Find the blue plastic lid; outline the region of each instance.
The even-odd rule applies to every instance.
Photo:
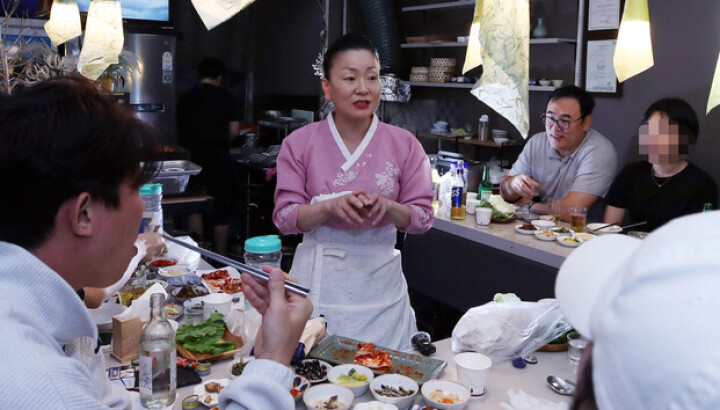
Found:
[[[268,235],[264,236],[259,236],[250,238],[245,241],[245,251],[249,252],[258,253],[266,253],[280,251],[281,249],[281,241],[277,235]]]
[[[162,194],[162,184],[156,183],[152,183],[150,184],[145,184],[141,186],[140,191],[140,195],[147,195]]]

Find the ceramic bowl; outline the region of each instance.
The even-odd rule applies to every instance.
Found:
[[[314,405],[329,401],[333,396],[337,396],[336,403],[342,403],[338,410],[346,410],[350,408],[354,400],[354,396],[352,392],[349,388],[332,384],[321,384],[308,388],[303,395],[303,400],[307,408],[311,410],[320,410]]]
[[[437,409],[447,409],[458,410],[464,408],[468,403],[470,396],[470,392],[468,388],[457,382],[446,380],[430,380],[423,384],[421,391],[423,396],[430,406]],[[441,394],[447,398],[450,395],[457,396],[457,401],[453,403],[441,403],[430,398],[436,394]]]
[[[537,220],[532,220],[530,223],[534,226],[541,230],[547,229],[555,226],[555,223],[551,221],[536,219]]]
[[[291,395],[297,400],[304,396],[311,384],[306,378],[300,375],[294,375],[293,380],[292,387],[290,391]]]
[[[622,228],[616,225],[612,225],[595,231],[596,229],[608,224],[602,223],[591,223],[586,225],[586,231],[593,234],[597,235],[612,234],[616,234],[621,232]]]
[[[552,82],[553,81],[549,80],[542,79],[538,81],[541,86],[551,86]]]
[[[552,86],[558,88],[562,86],[564,81],[561,79],[555,79],[550,82],[552,82]]]
[[[243,356],[236,360],[233,360],[227,367],[227,375],[230,379],[234,379],[239,376],[233,374],[232,371],[234,365],[238,363],[244,363],[246,366],[250,361],[254,360],[254,356]]]
[[[419,390],[418,383],[406,376],[395,374],[388,374],[386,375],[382,375],[374,379],[370,385],[370,391],[375,400],[385,403],[393,404],[399,408],[407,408],[412,404]],[[381,386],[386,386],[396,388],[402,388],[407,391],[412,391],[412,393],[407,396],[401,397],[395,397],[383,395],[377,392],[383,387]]]
[[[355,364],[342,364],[334,367],[329,371],[327,376],[329,381],[334,384],[350,389],[356,398],[357,397],[362,395],[367,391],[369,384],[374,380],[374,374],[371,369],[367,368],[367,367]],[[344,385],[340,382],[338,382],[338,378],[342,375],[348,375],[353,368],[356,372],[366,376],[365,382],[361,384],[352,386],[348,385]]]

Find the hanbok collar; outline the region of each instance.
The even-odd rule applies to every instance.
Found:
[[[379,121],[378,117],[374,114],[370,126],[367,131],[360,144],[352,154],[348,150],[339,133],[333,119],[333,114],[331,113],[327,118],[329,127],[332,135],[335,141],[346,161],[341,167],[344,172],[351,168],[360,157],[370,142],[376,131]]]

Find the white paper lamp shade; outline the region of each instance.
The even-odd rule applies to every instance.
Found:
[[[122,21],[122,12],[120,2],[116,0],[92,0],[89,6],[84,43],[79,58],[78,68],[82,75],[93,80],[98,79],[108,66],[118,62],[118,57],[122,50],[124,39]]]

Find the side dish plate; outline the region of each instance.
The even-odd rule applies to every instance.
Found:
[[[395,373],[404,375],[414,380],[419,384],[435,378],[446,367],[446,362],[438,359],[430,358],[389,349],[380,346],[376,346],[376,350],[386,350],[389,354],[392,361],[393,365],[387,372],[379,372],[375,371],[376,374]],[[317,345],[308,355],[310,358],[321,359],[333,364],[346,364],[353,363],[357,349],[358,344],[363,342],[354,339],[346,338],[341,336],[333,335],[326,338]]]

